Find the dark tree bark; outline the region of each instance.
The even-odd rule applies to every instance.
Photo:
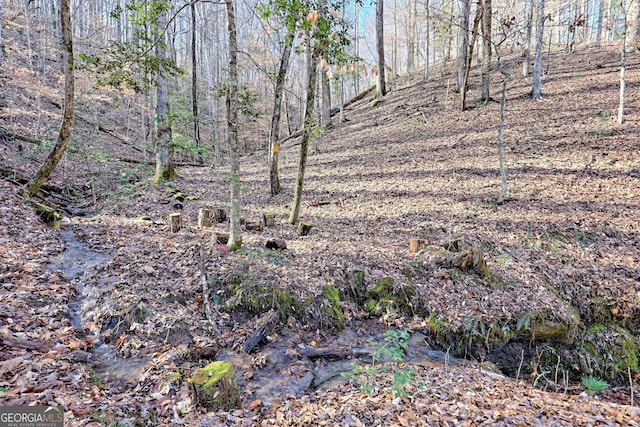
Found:
[[[470,0],[459,0],[460,9],[458,33],[458,38],[459,42],[458,47],[458,58],[457,81],[457,89],[460,94],[464,91],[465,83],[465,77],[467,65],[467,60],[469,40],[469,26],[470,4]]]
[[[383,15],[384,11],[383,0],[376,0],[376,44],[378,76],[377,85],[377,98],[380,99],[386,95],[385,76],[384,42],[384,24]]]
[[[526,25],[526,36],[525,43],[524,58],[522,70],[522,76],[527,77],[531,72],[531,44],[532,38],[533,16],[533,10],[534,0],[526,0],[526,8],[527,12]]]
[[[172,132],[169,119],[170,109],[168,90],[168,85],[163,70],[159,70],[156,80],[157,85],[156,114],[156,127],[155,146],[156,166],[154,180],[156,182],[161,182],[175,179],[177,175],[174,167],[171,149]],[[163,43],[159,41],[156,45],[156,53],[159,58],[166,58],[166,51]]]
[[[63,53],[63,63],[65,79],[65,92],[62,122],[56,144],[33,178],[26,186],[25,191],[25,195],[31,197],[35,195],[55,169],[67,148],[73,127],[74,105],[74,71],[73,48],[72,32],[69,0],[61,0],[60,5],[61,25]]]
[[[240,224],[240,192],[239,169],[238,136],[238,111],[239,107],[238,94],[238,70],[237,55],[238,49],[236,24],[233,0],[225,0],[228,22],[229,44],[229,89],[227,97],[227,115],[228,141],[230,156],[230,196],[231,200],[230,213],[230,232],[227,245],[230,249],[235,250],[239,249],[242,245],[242,234]]]
[[[196,16],[195,1],[192,1],[190,5],[192,29],[191,40],[192,84],[191,88],[192,102],[193,126],[194,143],[197,149],[197,161],[201,164],[204,162],[200,148],[201,146],[198,105],[197,84],[197,65],[196,22]]]
[[[278,161],[280,148],[279,139],[279,133],[283,95],[284,91],[284,85],[289,67],[290,60],[295,34],[291,31],[286,37],[277,77],[276,78],[274,94],[274,105],[270,128],[269,141],[269,155],[270,185],[271,195],[275,195],[279,193],[281,189],[279,180]]]
[[[542,84],[541,80],[542,68],[542,50],[544,31],[544,22],[545,18],[544,9],[545,5],[543,0],[538,0],[538,8],[536,34],[536,49],[534,63],[532,97],[533,99],[538,100],[542,98]]]
[[[300,158],[298,166],[298,174],[294,199],[292,206],[292,210],[288,219],[289,224],[295,224],[299,218],[306,167],[308,152],[308,148],[312,133],[316,86],[317,82],[317,72],[320,53],[317,47],[313,47],[308,78],[306,104],[302,137],[300,152]]]
[[[492,49],[492,27],[491,23],[492,19],[492,5],[491,0],[484,0],[483,4],[482,19],[483,51],[482,70],[481,69],[482,77],[482,92],[481,99],[485,102],[490,100],[490,78]]]

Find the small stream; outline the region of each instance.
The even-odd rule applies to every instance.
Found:
[[[50,260],[48,267],[51,271],[59,272],[68,280],[77,286],[77,297],[69,306],[70,323],[80,331],[86,331],[86,325],[90,323],[94,317],[93,308],[99,295],[98,291],[113,284],[109,277],[103,277],[95,284],[93,274],[101,271],[114,258],[110,254],[91,250],[88,245],[77,238],[72,228],[61,228],[60,233],[66,250]],[[101,381],[112,383],[125,383],[138,380],[141,375],[148,360],[131,358],[127,359],[118,357],[115,349],[109,345],[102,342],[101,337],[92,335],[95,346],[92,352],[95,357],[94,362],[94,371]]]
[[[322,358],[314,359],[300,355],[308,345],[300,332],[285,328],[279,331],[274,341],[260,346],[251,354],[240,354],[223,349],[216,359],[230,361],[234,366],[243,367],[254,365],[253,360],[260,359],[259,365],[250,370],[252,375],[246,377],[247,371],[236,370],[237,382],[242,389],[250,391],[251,397],[259,399],[267,406],[274,400],[286,395],[300,396],[310,389],[333,389],[348,380],[340,373],[352,371],[354,363],[361,364],[371,363],[372,356],[385,342],[379,325],[371,324],[349,327],[336,336],[327,339],[331,342],[317,344],[338,348],[347,348],[351,353],[351,358]],[[102,295],[115,285],[115,281],[106,274],[100,274],[113,258],[111,254],[95,251],[76,237],[73,228],[60,229],[65,248],[64,252],[51,259],[48,269],[59,272],[68,280],[77,286],[77,297],[70,305],[71,325],[88,334],[86,326],[94,322],[94,317]],[[139,381],[150,360],[146,358],[120,358],[113,346],[103,342],[100,336],[93,335],[93,369],[100,381],[112,384],[131,384]],[[443,363],[446,356],[441,352],[432,349],[421,334],[412,334],[406,361],[417,364],[438,362]],[[458,363],[452,356],[446,363]]]

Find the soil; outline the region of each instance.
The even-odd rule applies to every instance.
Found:
[[[78,119],[75,139],[41,199],[59,206],[65,217],[54,226],[43,225],[28,202],[17,196],[19,184],[31,176],[47,149],[10,135],[55,135],[56,111],[51,107],[41,118],[45,132],[35,132],[28,116],[16,105],[18,88],[19,59],[6,87],[8,107],[2,110],[0,205],[0,401],[3,405],[48,404],[64,406],[67,425],[441,425],[640,425],[638,360],[618,365],[620,354],[590,369],[599,375],[611,371],[611,388],[592,397],[578,376],[587,373],[577,356],[587,342],[597,347],[626,334],[629,354],[636,354],[640,338],[640,237],[638,232],[640,161],[638,136],[640,70],[637,54],[628,58],[626,123],[617,125],[619,58],[613,46],[606,49],[583,48],[576,54],[552,53],[541,102],[529,100],[530,80],[514,74],[508,84],[504,135],[508,195],[501,200],[497,151],[498,104],[478,102],[479,90],[471,87],[467,111],[461,111],[448,73],[423,83],[418,76],[398,77],[386,99],[373,108],[367,98],[346,109],[347,123],[337,123],[313,144],[307,169],[301,220],[313,224],[310,234],[301,237],[287,221],[297,171],[298,147],[293,139],[281,148],[281,193],[270,197],[265,151],[248,152],[241,160],[242,215],[248,223],[274,212],[276,225],[243,233],[244,249],[233,253],[214,241],[216,233],[227,231],[227,222],[210,228],[197,226],[198,209],[227,207],[227,166],[214,161],[203,166],[179,163],[177,181],[157,185],[150,180],[149,155],[126,136],[136,133],[123,108],[108,108],[108,93],[93,96],[80,89],[80,108],[93,102],[106,108],[97,117],[108,134]],[[319,369],[336,361],[304,356],[309,349],[365,346],[372,337],[380,348],[386,331],[406,328],[426,338],[409,348],[426,356],[402,362],[381,362],[381,370],[314,389]],[[207,414],[195,401],[188,379],[196,369],[220,358],[234,361],[243,408]],[[481,251],[492,278],[450,264],[442,246],[456,238]],[[373,313],[345,295],[354,273],[361,272],[368,292],[384,281],[393,289]],[[282,313],[279,325],[248,355],[239,351],[261,314],[273,308]],[[545,321],[560,325],[557,334],[541,339],[534,330]],[[183,229],[171,234],[166,218],[177,211],[183,215]],[[544,357],[565,348],[566,352],[555,371]],[[342,291],[338,313],[334,312],[327,285]],[[424,239],[425,251],[408,253],[410,238]],[[269,239],[285,239],[287,250],[266,249]],[[398,376],[408,366],[415,371],[397,390]],[[494,98],[499,98],[500,74],[492,74]],[[59,100],[60,88],[54,85],[42,94]],[[274,388],[260,391],[259,378],[269,378]],[[206,299],[212,305],[213,323],[205,316]],[[108,367],[124,366],[123,372],[110,375]],[[352,353],[343,360],[356,362],[363,357]],[[210,292],[203,293],[203,271]],[[177,204],[176,190],[186,197]],[[402,292],[415,292],[403,301]],[[480,80],[474,69],[472,84]]]

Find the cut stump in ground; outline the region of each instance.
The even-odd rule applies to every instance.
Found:
[[[261,220],[256,220],[254,221],[246,221],[245,224],[245,229],[248,231],[260,231],[263,229],[263,225]]]
[[[273,227],[275,224],[275,214],[272,212],[265,212],[263,215],[263,221],[265,226],[268,227]]]
[[[181,218],[181,214],[179,213],[173,213],[169,215],[169,218],[170,230],[175,233],[179,231],[181,229],[182,225]]]
[[[427,244],[425,240],[416,238],[411,238],[409,241],[409,252],[412,253],[416,253],[425,248],[426,248]]]
[[[227,211],[223,208],[216,208],[214,211],[214,217],[216,222],[219,223],[226,221],[227,215]]]
[[[221,410],[230,411],[241,407],[241,400],[235,379],[235,375],[233,367],[229,361],[217,361],[196,370],[190,380],[192,386],[192,390],[195,396],[195,400],[209,411],[216,411]]]
[[[312,223],[300,222],[297,229],[297,234],[300,236],[307,236],[310,231],[312,227]]]
[[[269,249],[280,249],[282,250],[287,249],[287,244],[285,240],[283,239],[271,239],[273,240],[269,240],[265,243],[265,247]]]
[[[216,232],[215,237],[216,244],[227,244],[229,239],[229,234],[227,233],[217,233]]]
[[[204,208],[200,208],[198,214],[198,226],[203,227],[211,227],[213,222],[214,214],[212,210],[210,209]]]

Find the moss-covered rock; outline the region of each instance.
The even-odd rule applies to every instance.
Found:
[[[365,311],[372,315],[381,315],[387,313],[408,314],[412,314],[413,308],[412,302],[416,293],[415,286],[409,285],[395,288],[393,278],[389,277],[385,277],[377,281],[372,289],[365,294],[365,298],[364,307]]]
[[[230,362],[226,361],[216,361],[202,368],[197,369],[189,381],[192,385],[192,389],[196,398],[195,400],[209,411],[226,410],[231,410],[241,408],[241,402],[240,395],[235,380],[234,370]]]
[[[328,321],[329,329],[336,332],[344,328],[344,318],[341,307],[341,303],[338,289],[330,285],[326,285],[323,289],[322,295],[326,298],[327,302],[324,311]]]

